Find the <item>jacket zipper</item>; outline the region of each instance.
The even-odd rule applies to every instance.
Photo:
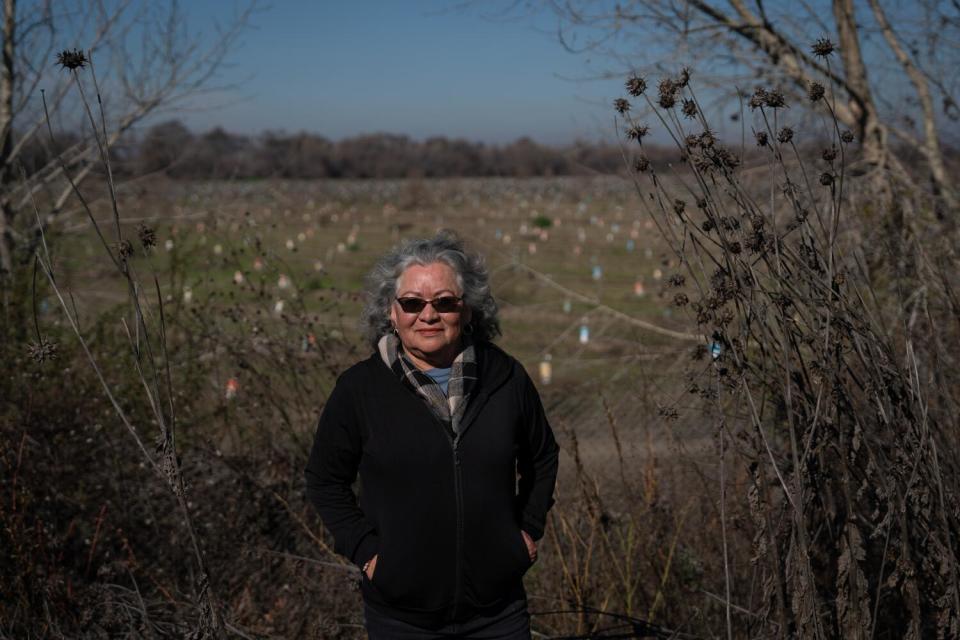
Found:
[[[463,428],[471,423],[475,415],[490,393],[482,393],[473,398],[474,404],[470,407],[461,424],[461,432],[452,436],[444,424],[430,408],[426,407],[428,412],[444,434],[450,444],[453,457],[456,505],[456,536],[455,581],[454,601],[452,619],[456,619],[462,597],[463,584],[462,569],[463,525],[463,501],[462,490],[461,461],[458,447]]]
[[[457,499],[457,530],[456,579],[454,595],[454,605],[452,619],[456,620],[459,604],[462,598],[462,590],[463,578],[462,574],[463,520],[463,504],[461,471],[459,451],[458,448],[459,438],[451,442],[453,450],[455,478],[455,492]]]
[[[455,569],[455,582],[454,601],[452,619],[456,619],[460,601],[462,597],[462,566],[461,558],[462,554],[463,502],[461,485],[462,481],[458,446],[459,442],[459,437],[451,437],[445,425],[431,410],[430,414],[443,432],[451,446],[454,468],[454,483],[456,502],[456,546]]]

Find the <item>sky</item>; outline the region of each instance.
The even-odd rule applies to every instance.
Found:
[[[309,131],[335,140],[363,133],[382,132],[405,134],[419,140],[435,135],[500,144],[526,135],[543,144],[566,144],[578,139],[593,141],[614,138],[612,100],[623,92],[621,79],[587,80],[609,67],[608,61],[591,61],[587,55],[569,53],[560,45],[551,16],[496,18],[481,0],[465,7],[455,0],[276,0],[251,18],[251,28],[244,33],[221,72],[219,82],[238,85],[231,93],[207,96],[197,105],[204,108],[177,114],[193,130],[205,130],[217,125],[238,133],[257,133],[264,130]],[[228,21],[235,6],[229,1],[197,0],[184,4],[192,29],[211,34],[214,21]]]

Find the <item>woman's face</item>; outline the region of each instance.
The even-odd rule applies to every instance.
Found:
[[[420,369],[449,366],[459,352],[462,329],[470,320],[470,309],[462,302],[452,311],[440,313],[429,303],[419,312],[405,312],[395,299],[391,305],[390,316],[405,351]],[[436,262],[428,265],[414,265],[407,268],[401,275],[398,281],[396,298],[418,298],[422,300],[433,300],[446,296],[460,297],[463,293],[458,286],[454,270],[448,264]]]

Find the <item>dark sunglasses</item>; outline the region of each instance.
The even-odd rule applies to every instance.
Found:
[[[455,296],[449,295],[435,298],[430,300],[426,300],[416,297],[411,297],[397,298],[396,300],[404,313],[419,313],[424,309],[427,304],[431,304],[438,313],[449,313],[459,311],[462,298]]]

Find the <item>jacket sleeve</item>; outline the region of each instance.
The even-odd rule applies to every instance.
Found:
[[[318,512],[324,524],[334,537],[334,550],[360,567],[377,553],[379,541],[375,526],[367,520],[357,503],[357,497],[351,486],[356,479],[362,452],[362,442],[360,428],[350,394],[343,383],[341,376],[327,401],[320,418],[308,463],[305,470],[307,496]]]
[[[522,366],[517,364],[522,376],[521,403],[525,428],[518,454],[518,471],[520,475],[518,493],[518,506],[520,510],[522,527],[535,541],[543,537],[548,512],[555,502],[553,495],[558,470],[559,456],[559,448],[551,428],[546,418],[540,397],[531,379]]]

